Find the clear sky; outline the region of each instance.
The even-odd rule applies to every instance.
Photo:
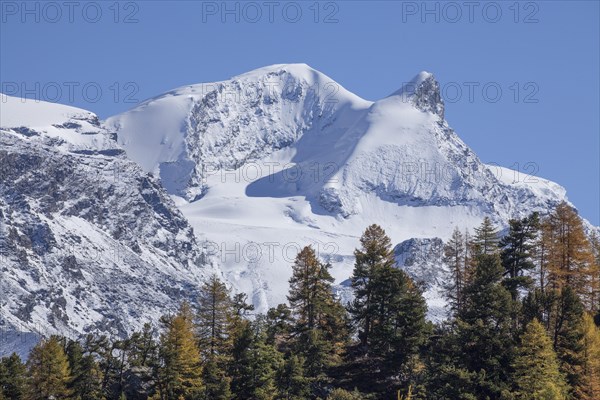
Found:
[[[1,1],[0,6],[0,91],[20,96],[35,97],[89,109],[103,118],[126,110],[142,100],[186,84],[221,80],[269,64],[303,62],[321,71],[364,99],[375,100],[392,93],[421,70],[432,71],[440,82],[446,102],[446,119],[484,161],[522,170],[524,180],[529,172],[561,183],[582,215],[598,226],[600,222],[600,10],[598,1],[469,2],[355,1],[301,1],[213,2],[169,1],[43,2]]]

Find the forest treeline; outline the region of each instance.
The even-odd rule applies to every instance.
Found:
[[[586,236],[580,216],[564,202],[542,219],[537,214],[511,221],[504,237],[487,217],[473,232],[456,229],[444,248],[444,263],[449,272],[444,287],[450,317],[442,323],[429,323],[422,286],[396,267],[391,241],[380,226],[370,225],[359,240],[351,282],[354,298],[350,304],[343,304],[333,292],[330,265],[322,262],[310,245],[302,249],[296,257],[286,303],[255,316],[244,294],[231,295],[223,282],[213,275],[204,285],[196,302],[182,304],[176,314],[162,316],[159,327],[146,326],[126,339],[114,341],[102,336],[89,335],[77,341],[55,336],[44,339],[32,349],[26,364],[15,354],[0,361],[0,400],[40,399],[281,400],[319,399],[338,400],[381,399],[519,400],[600,399],[600,245],[597,235]]]

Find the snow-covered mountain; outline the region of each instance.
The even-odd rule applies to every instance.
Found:
[[[179,198],[178,205],[225,274],[237,289],[249,292],[260,310],[285,300],[291,262],[299,246],[312,243],[333,265],[333,273],[340,284],[352,274],[352,253],[363,230],[371,223],[381,224],[396,243],[413,238],[447,238],[455,227],[472,228],[488,215],[501,224],[511,217],[523,216],[533,211],[545,211],[565,198],[565,190],[553,182],[534,177],[525,182],[513,181],[514,171],[484,164],[450,127],[444,118],[444,107],[438,83],[431,73],[423,72],[386,98],[373,102],[359,98],[325,75],[304,64],[268,66],[224,81],[183,87],[152,99],[125,113],[107,119],[106,126],[117,133],[119,142],[131,157],[147,171],[157,173],[169,193]],[[341,295],[348,292],[344,285],[339,285]]]
[[[175,89],[101,123],[89,112],[43,103],[24,105],[10,99],[2,104],[0,157],[3,167],[0,173],[0,198],[9,257],[2,281],[12,290],[1,311],[13,323],[52,325],[53,329],[77,332],[99,328],[117,333],[144,322],[148,313],[137,313],[146,301],[150,310],[173,305],[183,297],[193,295],[196,284],[215,267],[236,290],[247,292],[259,312],[285,301],[293,259],[300,248],[311,243],[323,259],[332,263],[338,293],[345,299],[351,295],[347,280],[352,272],[353,252],[364,229],[373,222],[382,225],[394,242],[399,265],[425,284],[432,317],[443,315],[438,286],[444,278],[439,249],[455,227],[474,228],[488,215],[498,223],[536,211],[544,212],[566,198],[563,187],[538,177],[515,181],[515,171],[484,164],[446,123],[439,85],[431,73],[423,72],[384,99],[372,102],[356,96],[325,75],[302,63],[265,67],[225,81],[192,85]],[[90,259],[90,252],[123,246],[133,260]],[[51,249],[75,246],[84,253],[82,257],[64,257]],[[121,295],[129,306],[112,304]],[[18,253],[25,252],[28,260],[20,262]],[[113,170],[124,171],[115,182]],[[29,226],[41,226],[28,233]]]
[[[0,104],[0,276],[0,349],[16,347],[7,342],[24,339],[15,332],[33,332],[44,335],[55,333],[73,336],[94,330],[116,336],[140,328],[146,321],[156,321],[165,311],[173,309],[177,301],[192,294],[211,268],[204,265],[201,252],[191,227],[158,182],[125,157],[125,153],[99,123],[98,118],[90,112],[66,106],[2,96]]]

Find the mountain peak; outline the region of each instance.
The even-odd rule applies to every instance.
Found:
[[[410,101],[420,110],[426,112],[430,112],[444,119],[444,103],[440,91],[440,86],[432,73],[426,71],[422,71],[411,80],[403,85],[398,91],[394,92],[391,96],[400,96],[406,101]]]

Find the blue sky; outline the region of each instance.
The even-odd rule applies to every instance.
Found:
[[[569,199],[578,207],[582,215],[598,226],[600,222],[600,10],[598,1],[482,2],[390,1],[292,2],[288,1],[226,2],[159,1],[121,2],[74,2],[71,7],[62,2],[20,2],[4,1],[0,3],[0,90],[21,96],[39,97],[92,110],[103,118],[135,106],[137,102],[185,84],[221,80],[268,64],[304,62],[319,70],[362,97],[375,101],[394,91],[423,69],[434,73],[441,84],[446,102],[446,118],[466,143],[485,161],[522,170],[521,180],[530,172],[555,181],[566,187]]]

